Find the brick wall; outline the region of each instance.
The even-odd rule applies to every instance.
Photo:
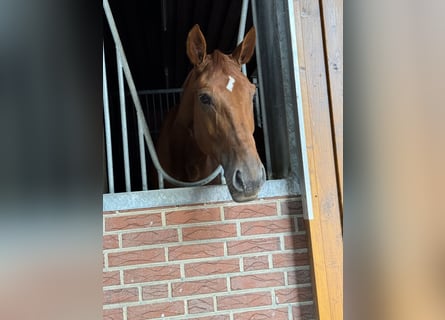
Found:
[[[314,310],[306,233],[300,199],[266,199],[241,205],[231,202],[196,206],[128,211],[104,212],[103,265],[104,319],[114,320],[121,319],[135,320],[142,319],[258,320],[271,319],[314,319]]]

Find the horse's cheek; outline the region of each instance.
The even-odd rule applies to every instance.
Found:
[[[211,122],[207,122],[206,126],[207,128],[208,135],[213,138],[216,136],[216,129],[215,125]]]

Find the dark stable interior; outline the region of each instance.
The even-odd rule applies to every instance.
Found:
[[[146,90],[180,88],[188,73],[192,67],[186,54],[186,40],[188,32],[195,24],[199,24],[200,28],[206,39],[208,52],[218,49],[224,53],[231,53],[237,45],[237,37],[241,14],[242,0],[175,0],[127,1],[109,0],[110,5],[137,90]],[[119,101],[115,47],[107,21],[104,15],[104,42],[112,135],[115,188],[115,192],[125,192],[120,120]],[[141,190],[140,164],[137,131],[137,124],[132,99],[127,95],[126,102],[129,148],[130,154],[132,190]],[[264,143],[261,128],[256,128],[255,135],[259,154],[264,164]],[[255,54],[252,59],[247,65],[247,75],[249,79],[256,70]],[[245,33],[253,26],[251,9],[249,4]],[[151,166],[147,152],[147,166]],[[125,83],[125,91],[128,95],[128,88]],[[152,136],[155,143],[156,137]]]

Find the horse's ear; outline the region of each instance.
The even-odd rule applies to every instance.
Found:
[[[253,54],[255,45],[256,37],[256,32],[254,27],[252,27],[246,35],[244,39],[237,47],[234,51],[233,50],[232,56],[236,62],[237,61],[240,65],[247,63],[251,58]]]
[[[204,37],[197,23],[190,31],[188,35],[187,42],[187,54],[190,60],[193,65],[198,65],[204,61],[206,54],[206,42]]]

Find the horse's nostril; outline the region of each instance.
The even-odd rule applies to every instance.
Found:
[[[240,192],[244,191],[245,187],[242,177],[242,174],[240,170],[236,170],[233,179],[233,185],[237,191],[241,191]]]

